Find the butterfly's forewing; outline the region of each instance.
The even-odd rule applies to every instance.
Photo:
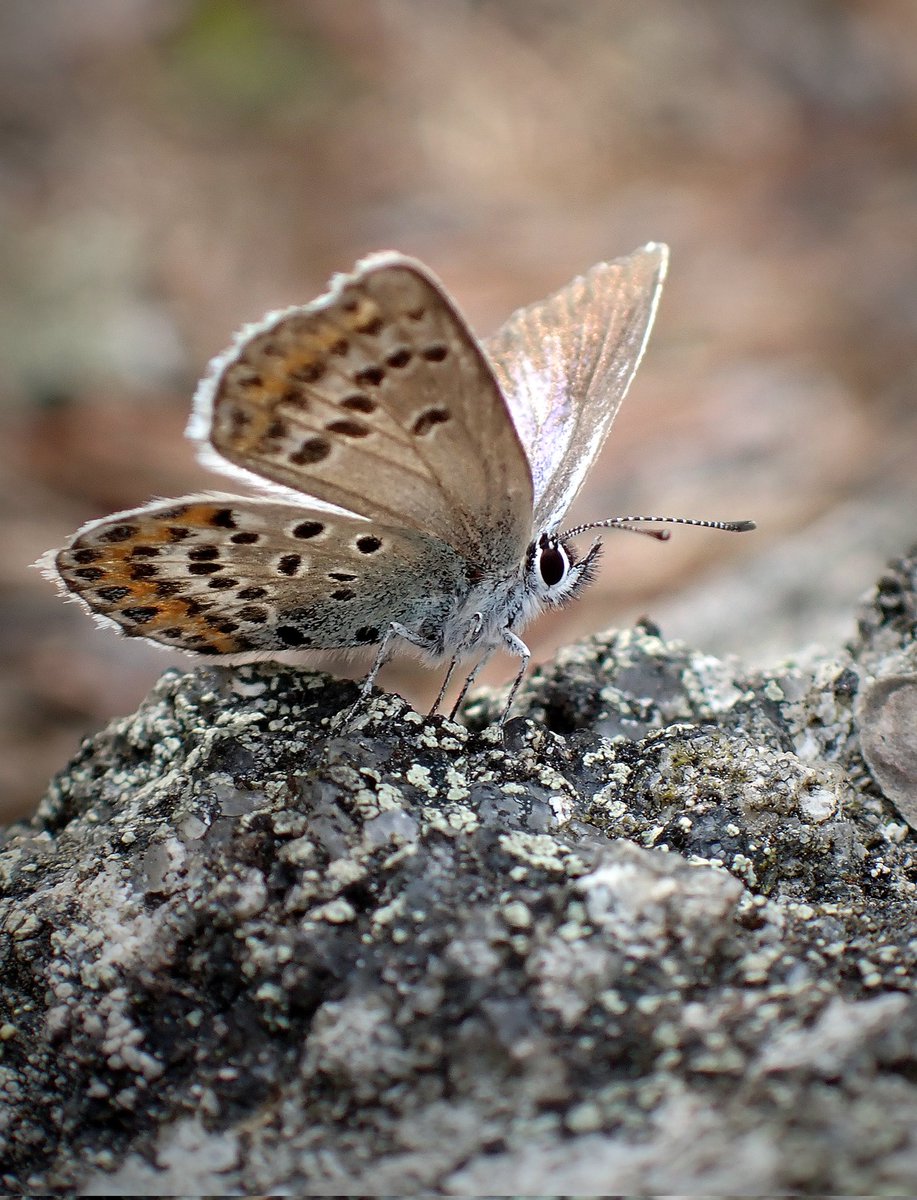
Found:
[[[351,647],[379,642],[393,620],[418,628],[424,620],[439,629],[449,600],[465,584],[464,565],[448,547],[426,535],[352,517],[275,501],[208,494],[148,505],[89,524],[49,564],[68,588],[96,614],[114,622],[127,633],[196,653],[227,656],[289,649]]]
[[[627,257],[599,264],[545,300],[515,312],[494,336],[483,342],[527,452],[533,480],[536,529],[552,527],[563,517],[600,450],[641,358],[651,328],[667,264],[667,247],[650,243]]]
[[[531,536],[532,484],[525,454],[488,360],[439,284],[421,264],[399,255],[385,253],[363,261],[352,276],[338,277],[329,293],[308,306],[273,315],[263,325],[244,331],[237,346],[219,361],[198,392],[196,430],[228,462],[299,492],[391,526],[413,529],[437,537],[482,569],[517,562]]]

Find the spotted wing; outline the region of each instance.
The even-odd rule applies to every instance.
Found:
[[[394,253],[364,259],[353,275],[336,278],[329,293],[308,306],[279,313],[244,331],[235,347],[215,362],[198,392],[192,431],[232,465],[317,499],[394,527],[409,528],[435,536],[483,569],[517,562],[531,536],[532,486],[526,456],[490,365],[441,285],[421,264]]]
[[[536,528],[552,528],[561,520],[603,444],[641,358],[652,325],[666,269],[668,253],[666,246],[650,243],[629,256],[598,265],[545,300],[515,312],[494,336],[483,343],[526,449],[533,479]]]
[[[147,637],[164,645],[201,654],[229,656],[289,649],[351,647],[379,642],[391,621],[400,621],[423,633],[424,622],[439,630],[447,605],[466,583],[463,564],[447,546],[423,534],[353,517],[274,501],[208,494],[153,504],[89,524],[45,564],[92,612],[117,624],[127,635]]]

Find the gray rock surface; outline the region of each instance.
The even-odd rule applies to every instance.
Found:
[[[500,698],[480,695],[468,707],[465,726],[420,717],[394,696],[379,696],[348,726],[341,721],[354,687],[274,665],[166,674],[139,711],[86,742],[30,824],[11,827],[0,848],[0,1180],[7,1190],[100,1194],[355,1193],[365,1194],[836,1193],[912,1192],[917,1184],[917,909],[913,777],[917,664],[917,560],[893,563],[860,613],[858,637],[834,657],[752,673],[664,641],[647,625],[583,642],[531,677],[503,742],[490,723]]]

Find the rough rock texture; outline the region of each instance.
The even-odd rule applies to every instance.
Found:
[[[0,1178],[7,1190],[145,1193],[825,1193],[910,1192],[917,1183],[917,920],[913,702],[917,665],[917,561],[893,563],[861,614],[858,639],[835,658],[754,675],[664,641],[648,626],[595,639],[568,651],[530,681],[503,742],[489,723],[499,698],[478,697],[466,712],[467,727],[421,718],[394,696],[377,697],[348,727],[341,720],[353,686],[275,666],[166,675],[139,712],[94,737],[52,787],[34,822],[10,829],[1,852]]]

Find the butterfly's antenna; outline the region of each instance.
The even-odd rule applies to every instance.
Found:
[[[668,540],[669,531],[635,529],[634,525],[641,523],[662,523],[686,525],[720,530],[728,532],[744,532],[754,530],[756,526],[755,522],[749,520],[737,521],[721,521],[662,516],[622,516],[596,522],[585,523],[567,530],[560,535],[562,540],[577,536],[587,530],[601,528],[620,529],[643,534],[662,540]]]

